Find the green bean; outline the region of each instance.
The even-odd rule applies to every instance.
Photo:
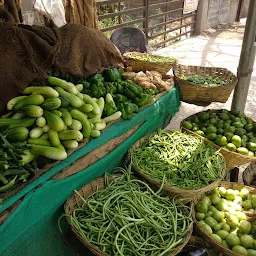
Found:
[[[108,175],[105,175],[105,189],[99,190],[89,197],[85,199],[76,191],[80,198],[82,198],[83,205],[75,209],[72,214],[63,216],[68,216],[71,224],[81,237],[96,246],[107,255],[144,256],[154,256],[165,255],[173,251],[178,244],[180,244],[183,238],[191,227],[192,220],[189,213],[185,213],[186,206],[182,205],[175,199],[171,200],[160,195],[161,190],[164,184],[164,179],[160,189],[155,192],[145,182],[135,179],[131,179],[130,169],[111,183]]]

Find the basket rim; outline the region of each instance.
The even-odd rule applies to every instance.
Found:
[[[88,249],[94,253],[97,253],[99,255],[110,256],[112,255],[108,255],[101,251],[99,247],[90,243],[89,243],[87,239],[82,238],[75,228],[72,225],[68,217],[66,215],[66,219],[72,231],[75,235],[81,242],[88,247]],[[192,208],[190,208],[192,213],[191,217],[192,221],[189,229],[186,234],[182,239],[181,243],[175,248],[175,250],[169,253],[168,256],[174,256],[178,254],[186,245],[188,242],[192,234],[193,230],[193,215]],[[81,187],[78,191],[79,192],[86,188],[86,187],[90,187],[93,183],[102,182],[105,184],[105,180],[104,176],[102,176],[88,183]],[[69,205],[69,202],[72,202],[72,198],[78,195],[74,192],[66,201],[64,205],[64,210],[65,214],[69,214],[70,213],[66,211]],[[119,174],[111,174],[110,177],[114,179],[111,182],[122,175],[122,174],[117,173]],[[186,214],[189,214],[188,208],[182,207],[182,211],[185,211]],[[94,193],[91,193],[87,198],[91,196]],[[77,201],[76,204],[70,204],[72,205],[76,205],[77,207]],[[181,203],[182,206],[186,206],[185,205]]]
[[[216,242],[215,241],[215,240],[210,237],[207,232],[206,232],[200,227],[199,222],[196,218],[195,215],[196,214],[195,207],[196,202],[200,201],[201,198],[209,193],[210,192],[204,193],[200,196],[200,197],[192,201],[192,206],[191,204],[193,217],[194,224],[195,224],[197,229],[206,237],[207,241],[211,243],[224,253],[228,253],[228,255],[241,256],[241,254],[236,253],[229,249]],[[256,188],[251,187],[240,183],[224,181],[222,181],[215,187],[223,186],[223,187],[231,185],[232,187],[237,186],[241,187],[245,187],[251,192],[256,193]]]
[[[201,193],[202,190],[203,192],[206,188],[211,186],[217,182],[221,181],[220,180],[217,180],[213,181],[209,184],[199,189],[186,189],[175,187],[169,184],[169,183],[164,185],[162,189],[167,188],[175,192],[175,191],[180,193],[181,191],[188,192]],[[132,166],[135,170],[137,172],[143,174],[143,178],[144,177],[149,180],[149,181],[154,182],[158,185],[161,185],[161,181],[158,180],[144,173],[142,169],[138,167],[132,162]],[[143,137],[134,143],[128,152],[128,157],[130,157],[131,153],[131,151],[136,145],[137,144],[141,143],[148,138],[153,135],[157,133],[158,132],[154,132],[150,134]],[[219,152],[216,153],[222,158],[222,159],[224,163],[224,166],[222,170],[222,180],[225,176],[227,167],[226,166],[226,162],[224,156]],[[169,132],[173,132],[176,130],[165,130]]]
[[[157,64],[163,64],[176,63],[177,61],[177,59],[173,57],[162,56],[160,55],[147,53],[135,52],[127,52],[123,54],[124,57],[128,59],[132,59],[137,61],[146,62]],[[150,62],[146,60],[135,59],[134,56],[138,55],[137,56],[143,55],[141,56],[146,55],[148,55],[154,57],[162,57],[160,58],[171,60],[166,62],[156,61],[150,61]]]
[[[224,152],[228,152],[228,153],[233,155],[236,156],[246,159],[248,159],[248,162],[255,162],[256,160],[256,156],[252,157],[246,156],[236,152],[233,152],[223,147],[221,147],[218,145],[207,139],[207,138],[200,135],[188,129],[183,126],[182,125],[182,121],[180,124],[180,128],[187,132],[188,133],[192,133],[194,135],[204,139],[207,143],[211,144],[217,148],[223,150]],[[201,112],[205,112],[206,111],[202,111],[198,112],[189,116],[182,120],[183,121],[187,119],[188,118],[195,116],[199,113]],[[217,112],[220,110],[213,110],[211,109],[212,112]],[[252,121],[255,123],[253,119]],[[250,160],[252,161],[249,161]]]
[[[188,65],[176,64],[174,67],[174,72],[173,72],[176,79],[182,81],[182,82],[192,86],[198,86],[209,89],[212,88],[226,88],[233,87],[237,84],[238,80],[236,75],[233,72],[226,68],[218,67],[208,67],[200,66]],[[227,73],[231,76],[232,80],[231,82],[224,84],[226,85],[207,86],[203,84],[197,84],[186,80],[182,78],[180,72],[182,69],[182,67],[186,67],[190,68],[191,67],[196,68],[200,68],[204,70],[204,71],[211,70],[216,70],[216,75],[215,75],[217,78],[221,71]]]

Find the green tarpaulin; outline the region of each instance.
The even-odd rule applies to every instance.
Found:
[[[58,217],[63,213],[63,204],[74,191],[92,180],[101,176],[106,172],[112,172],[114,168],[121,165],[128,149],[136,141],[145,135],[154,131],[160,127],[164,127],[178,110],[180,105],[180,100],[179,93],[177,88],[173,88],[170,92],[161,97],[157,102],[137,114],[130,121],[119,121],[103,132],[101,136],[92,140],[83,147],[75,152],[65,160],[61,162],[16,195],[7,200],[2,204],[1,211],[11,205],[20,198],[24,196],[22,203],[17,208],[0,227],[0,256],[71,256],[76,254],[63,242],[57,226]],[[142,122],[144,122],[143,125],[117,148],[103,158],[92,165],[76,174],[61,180],[49,180],[52,176],[60,171],[95,148],[99,147],[108,141],[126,132]]]

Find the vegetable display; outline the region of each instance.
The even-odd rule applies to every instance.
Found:
[[[201,229],[213,239],[216,243],[241,255],[246,255],[251,256],[256,255],[256,226],[255,222],[256,196],[254,193],[250,194],[247,188],[243,187],[239,189],[230,189],[223,187],[219,187],[211,191],[211,193],[202,197],[200,201],[195,205],[196,212],[195,216]]]
[[[163,256],[169,255],[177,246],[181,244],[183,239],[189,232],[192,226],[192,221],[189,214],[189,209],[174,199],[170,199],[159,195],[161,188],[158,192],[154,192],[144,181],[130,178],[130,172],[125,172],[122,176],[116,179],[110,184],[108,176],[106,176],[105,189],[97,191],[88,198],[84,198],[76,191],[75,191],[83,201],[83,205],[75,209],[71,215],[64,214],[70,221],[74,229],[76,229],[80,236],[91,244],[97,246],[101,251],[107,255],[121,255],[125,256],[134,255],[143,255],[148,256],[152,255]]]
[[[171,62],[176,61],[174,58],[168,57],[155,56],[151,54],[136,54],[138,55],[133,55],[132,58],[135,59],[141,60],[149,62],[163,63],[167,63]]]
[[[219,146],[224,147],[230,151],[239,153],[246,156],[254,157],[256,150],[256,126],[254,122],[243,113],[236,110],[229,111],[225,109],[217,111],[206,110],[208,111],[201,112],[193,116],[186,119],[182,122],[182,126],[189,130],[193,131],[197,134],[206,137],[206,138]]]
[[[138,148],[132,148],[130,151],[134,165],[144,173],[161,182],[164,177],[166,178],[166,183],[178,188],[187,189],[199,189],[215,181],[223,178],[223,170],[225,166],[224,161],[218,154],[215,148],[210,145],[205,143],[198,137],[176,131],[171,132],[160,130],[155,134],[151,135],[149,138],[142,142]]]
[[[199,75],[190,75],[188,76],[182,76],[181,78],[188,81],[189,82],[196,84],[201,84],[205,86],[222,86],[226,84],[226,82],[222,79],[218,77],[212,77],[208,76],[204,77]]]

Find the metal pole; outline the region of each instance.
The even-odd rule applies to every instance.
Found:
[[[253,71],[253,67],[255,58],[255,47],[254,45],[256,33],[256,0],[251,0],[249,4],[249,8],[244,35],[244,36],[240,58],[237,74],[238,78],[238,84],[235,89],[231,108],[239,110],[243,112],[245,108],[246,101],[248,93],[251,77]]]

